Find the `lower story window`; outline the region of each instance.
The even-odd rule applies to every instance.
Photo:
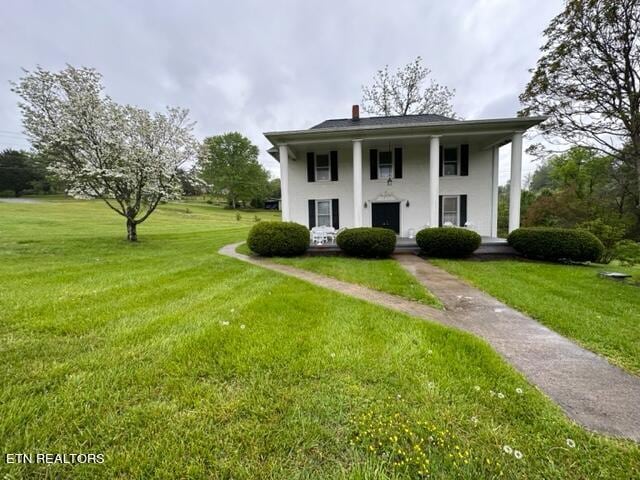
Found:
[[[459,196],[443,196],[442,201],[442,224],[445,225],[451,224],[456,226],[459,225]]]
[[[332,226],[331,200],[316,200],[316,226]]]

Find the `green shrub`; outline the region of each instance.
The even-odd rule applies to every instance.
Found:
[[[508,235],[508,243],[517,251],[527,257],[553,261],[566,260],[579,262],[600,260],[604,252],[604,247],[601,241],[594,235],[586,230],[545,227],[534,227],[530,228],[519,228]]]
[[[599,217],[595,219],[580,223],[575,227],[577,228],[589,231],[597,237],[602,243],[604,247],[604,251],[600,261],[604,263],[610,262],[613,257],[614,249],[617,242],[623,239],[627,229],[623,222],[616,220],[611,220],[605,221]]]
[[[349,229],[340,233],[337,238],[337,243],[341,250],[351,256],[366,258],[382,258],[387,257],[393,253],[396,243],[396,235],[392,230],[381,228],[362,227]]]
[[[416,241],[422,252],[427,256],[447,258],[460,258],[469,256],[480,246],[481,238],[479,234],[473,231],[462,228],[452,227],[440,227],[436,228],[426,228],[418,232],[416,236]]]
[[[624,264],[633,265],[640,264],[640,243],[630,240],[622,240],[617,242],[613,250],[613,258],[619,261]]]
[[[253,226],[248,234],[247,244],[252,251],[263,256],[280,256],[285,257],[296,256],[304,254],[308,248],[310,240],[308,230],[305,226],[292,222],[283,222],[261,221]]]

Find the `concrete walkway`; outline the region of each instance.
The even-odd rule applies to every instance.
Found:
[[[294,267],[275,263],[263,257],[251,257],[235,252],[236,247],[241,243],[228,245],[220,249],[219,253],[231,257],[303,280],[325,288],[389,308],[414,316],[435,320],[441,323],[449,324],[449,318],[445,311],[397,296],[375,290]],[[450,326],[456,326],[452,322]]]
[[[586,428],[598,432],[640,441],[640,378],[612,365],[602,357],[588,351],[529,317],[513,309],[446,272],[414,255],[400,255],[395,257],[403,267],[417,278],[423,285],[443,302],[455,326],[483,338],[510,363],[562,407],[569,417]]]
[[[445,304],[446,311],[440,310],[403,298],[293,267],[272,262],[267,259],[243,255],[234,251],[239,243],[220,248],[221,254],[307,281],[325,288],[405,313],[466,331],[483,338],[511,364],[562,407],[569,417],[586,428],[597,432],[640,441],[640,379],[610,364],[603,358],[586,350],[528,317],[508,307],[495,299],[414,255],[397,255],[395,259]]]

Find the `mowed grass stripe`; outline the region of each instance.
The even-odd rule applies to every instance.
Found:
[[[590,434],[567,420],[558,408],[531,386],[484,343],[471,336],[351,298],[217,254],[218,247],[244,239],[256,213],[244,213],[238,222],[234,213],[202,204],[165,205],[140,230],[140,246],[123,243],[124,225],[98,202],[46,202],[28,205],[0,205],[0,245],[0,273],[3,277],[0,319],[0,403],[0,449],[4,452],[98,452],[106,454],[105,465],[0,465],[0,473],[15,477],[134,478],[415,478],[415,471],[390,464],[388,458],[355,441],[355,433],[365,433],[354,421],[370,410],[384,419],[400,418],[411,432],[423,421],[456,438],[453,443],[431,449],[431,478],[500,478],[554,478],[624,478],[638,476],[640,452],[637,445]],[[469,464],[453,464],[454,444],[471,452]],[[524,452],[522,461],[503,453],[505,443]],[[395,434],[410,438],[406,432],[381,429],[380,442]],[[49,220],[43,227],[36,220],[23,224],[31,216]],[[567,437],[576,441],[576,449],[566,448]],[[489,392],[503,392],[503,400]]]

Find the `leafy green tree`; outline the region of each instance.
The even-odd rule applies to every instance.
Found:
[[[269,181],[269,190],[268,197],[274,199],[279,199],[281,196],[281,186],[280,179],[278,178],[274,178]]]
[[[526,212],[523,223],[528,226],[536,226],[540,225],[570,227],[582,226],[598,236],[609,249],[613,243],[632,231],[635,216],[626,210],[632,207],[628,201],[628,186],[618,181],[618,169],[625,166],[621,163],[611,161],[610,157],[598,154],[596,150],[580,147],[575,147],[552,157],[533,174],[530,186],[535,198]]]
[[[595,148],[607,157],[619,172],[623,170],[615,164],[623,164],[627,174],[633,176],[633,190],[627,193],[634,206],[632,213],[636,216],[636,231],[640,229],[640,138],[640,2],[636,0],[570,0],[565,3],[564,11],[554,18],[545,31],[546,40],[532,77],[520,99],[524,107],[521,115],[546,115],[550,118],[542,124],[542,131],[550,142],[557,140],[575,145]],[[577,185],[576,192],[582,193],[581,187]]]
[[[249,204],[252,200],[265,198],[268,191],[269,174],[258,161],[259,149],[250,140],[237,132],[232,132],[206,138],[198,162],[197,168],[202,179],[209,184],[213,194],[225,197],[234,210],[240,203]]]
[[[181,184],[182,190],[182,195],[187,196],[193,196],[204,195],[206,192],[206,184],[200,180],[194,172],[185,168],[179,168],[177,171],[177,176]]]
[[[35,183],[44,181],[46,174],[46,170],[36,162],[32,156],[28,152],[8,149],[0,152],[0,191],[13,191],[15,196],[18,197],[26,190],[34,189]]]
[[[506,237],[508,233],[509,215],[510,181],[507,181],[506,185],[498,187],[498,237]],[[522,189],[521,194],[521,217],[524,217],[529,207],[536,197],[534,193],[526,189]]]

